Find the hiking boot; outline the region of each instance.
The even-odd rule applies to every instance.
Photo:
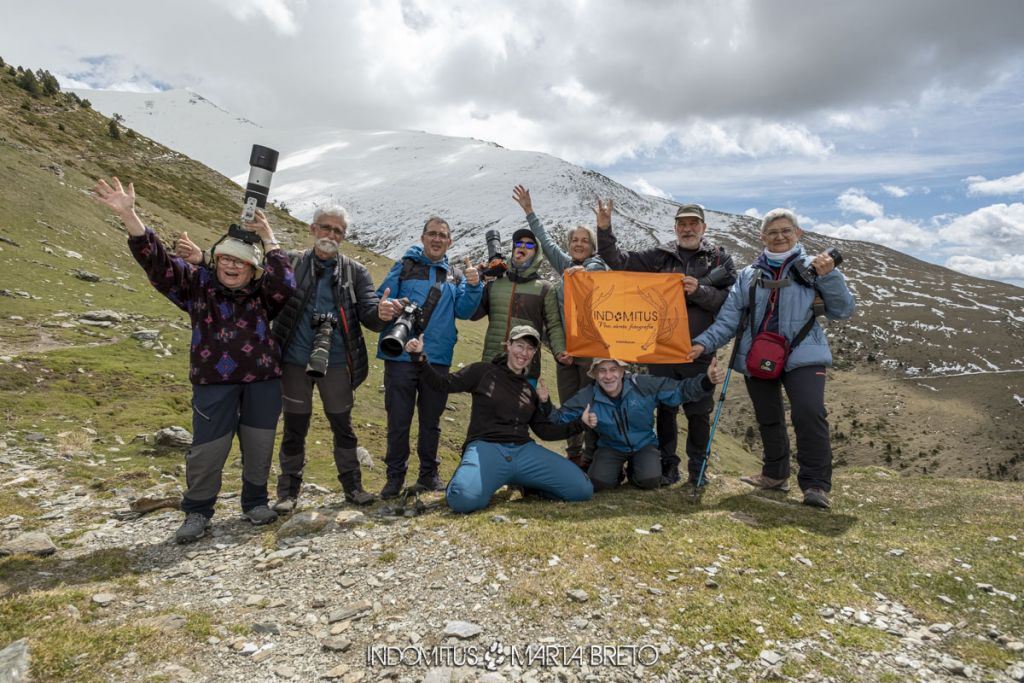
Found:
[[[676,483],[681,480],[678,463],[670,464],[663,463],[663,471],[661,477],[661,486],[666,487]]]
[[[195,542],[204,536],[211,525],[210,520],[199,512],[189,512],[182,524],[175,533],[175,539],[177,543],[182,544]]]
[[[803,504],[823,509],[829,509],[830,505],[829,494],[821,488],[811,488],[803,491]]]
[[[360,506],[370,505],[375,502],[376,496],[364,490],[361,481],[361,472],[358,468],[344,474],[340,474],[338,478],[341,483],[344,494],[344,499],[348,503]]]
[[[775,490],[788,493],[789,489],[788,478],[784,479],[773,479],[759,473],[754,475],[745,476],[740,478],[741,481],[759,489],[768,490]]]
[[[384,500],[388,500],[396,498],[401,494],[404,483],[404,477],[389,477],[385,485],[380,492],[380,498]]]
[[[297,505],[297,498],[293,496],[287,496],[277,500],[272,507],[273,511],[280,514],[288,514],[294,511]]]
[[[446,490],[446,483],[436,474],[429,476],[422,476],[417,479],[416,486],[418,487],[423,491],[442,491]]]
[[[256,526],[270,524],[278,519],[278,513],[273,510],[266,505],[260,505],[243,512],[242,516]]]

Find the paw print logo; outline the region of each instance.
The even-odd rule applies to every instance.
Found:
[[[506,662],[507,658],[506,648],[499,641],[495,639],[484,654],[484,666],[489,671],[495,671]]]

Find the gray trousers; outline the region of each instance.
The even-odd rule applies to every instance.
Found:
[[[660,486],[661,474],[661,452],[657,445],[652,444],[632,453],[621,452],[610,448],[597,448],[588,472],[595,491],[611,489],[618,486],[623,467],[628,463],[627,469],[630,482],[642,489],[652,489]]]
[[[572,364],[564,365],[559,362],[556,366],[556,373],[559,403],[563,404],[584,388],[595,382],[587,373],[591,364],[591,358],[574,358]],[[596,437],[591,430],[587,430],[583,433],[572,435],[567,440],[567,455],[570,460],[581,466],[585,462],[590,460],[596,447]]]

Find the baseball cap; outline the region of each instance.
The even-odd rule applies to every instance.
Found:
[[[537,239],[533,232],[526,228],[522,228],[516,231],[515,231],[512,237],[512,243],[514,244],[519,241],[525,238],[528,239],[536,244],[537,243]]]
[[[254,279],[260,278],[263,273],[262,263],[263,257],[263,253],[259,246],[247,243],[235,238],[228,237],[215,246],[213,253],[214,265],[218,256],[222,255],[226,255],[251,264],[255,268]]]
[[[675,218],[677,219],[683,217],[698,217],[703,223],[705,219],[703,206],[696,204],[683,204],[677,211]]]
[[[628,363],[620,360],[609,358],[593,358],[590,368],[587,373],[591,378],[595,378],[595,371],[600,364],[604,362],[613,362],[624,368],[628,367]]]
[[[511,342],[526,337],[532,337],[535,344],[539,347],[540,345],[540,335],[533,326],[525,325],[514,326],[510,331],[508,341]]]

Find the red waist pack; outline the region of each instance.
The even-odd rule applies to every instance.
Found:
[[[771,332],[764,331],[755,335],[746,359],[746,369],[751,377],[763,379],[776,379],[780,377],[784,368],[791,348],[789,342],[781,335]]]

